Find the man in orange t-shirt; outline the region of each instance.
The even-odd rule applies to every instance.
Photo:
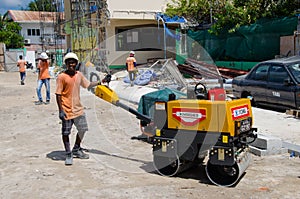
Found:
[[[66,154],[65,165],[73,165],[73,156],[83,159],[88,159],[89,155],[83,152],[83,150],[80,145],[85,133],[88,129],[86,118],[83,107],[80,101],[80,87],[87,88],[91,88],[100,84],[100,81],[95,82],[91,82],[87,80],[81,72],[75,70],[78,63],[78,56],[74,53],[70,52],[65,55],[64,59],[67,69],[65,72],[59,74],[56,81],[56,99],[59,111],[59,117],[62,121],[62,140],[65,148]],[[71,151],[70,146],[69,135],[70,135],[73,124],[75,125],[78,131],[73,149]]]
[[[133,51],[131,51],[129,56],[126,60],[126,68],[128,72],[129,78],[131,85],[132,87],[134,82],[136,70],[136,61],[135,56],[134,58],[135,52]]]
[[[24,85],[25,84],[24,80],[25,82],[26,74],[26,70],[25,65],[26,67],[26,62],[27,61],[23,60],[23,56],[21,55],[19,55],[19,59],[17,63],[17,65],[19,68],[21,83],[21,85]]]
[[[49,69],[50,61],[47,59],[49,58],[47,54],[44,52],[42,52],[39,59],[37,68],[39,72],[38,73],[38,82],[37,91],[38,101],[34,104],[39,105],[43,104],[43,99],[41,94],[41,90],[44,83],[46,90],[46,100],[45,104],[49,104],[50,102],[50,80]]]

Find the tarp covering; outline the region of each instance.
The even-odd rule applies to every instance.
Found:
[[[138,70],[137,75],[137,76],[134,81],[134,84],[137,85],[147,85],[152,79],[156,77],[156,75],[153,71],[149,70]],[[124,83],[130,83],[130,80],[128,74],[123,80]]]
[[[271,59],[276,55],[280,55],[280,37],[283,36],[293,35],[294,31],[297,29],[298,19],[297,17],[286,17],[279,19],[274,20],[268,19],[262,19],[253,24],[249,26],[243,26],[234,33],[223,33],[217,36],[209,33],[208,30],[197,30],[199,31],[188,30],[189,43],[196,41],[206,49],[214,61],[218,60],[245,61],[261,61]],[[188,52],[190,57],[193,57],[192,52]]]
[[[160,20],[162,20],[165,31],[167,36],[171,36],[170,37],[175,39],[179,41],[180,40],[180,36],[178,33],[178,35],[174,33],[169,29],[167,28],[166,24],[176,24],[187,23],[187,20],[183,17],[176,16],[170,17],[166,15],[161,13],[157,13],[156,16],[156,21],[157,19],[159,23]]]
[[[161,19],[165,22],[163,23],[185,23],[187,22],[185,18],[183,17],[176,16],[170,17],[164,14],[160,13],[158,13],[157,15],[156,13],[156,18],[157,20]]]
[[[180,41],[180,34],[176,34],[172,32],[169,28],[165,27],[166,35],[171,37],[172,38],[178,40],[176,41]]]
[[[167,102],[169,98],[169,94],[175,94],[176,98],[177,99],[181,97],[186,97],[186,94],[176,90],[168,89],[170,88],[166,88],[161,90],[156,91],[143,95],[140,99],[138,107],[138,112],[149,116],[153,118],[154,106],[155,102],[158,101],[163,101]]]

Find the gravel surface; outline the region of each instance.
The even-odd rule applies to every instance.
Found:
[[[90,159],[86,160],[74,159],[74,164],[70,166],[64,166],[64,153],[60,130],[60,122],[55,97],[55,80],[51,79],[51,103],[47,105],[34,105],[36,98],[37,75],[28,70],[24,87],[20,84],[18,72],[10,73],[0,72],[0,115],[1,143],[0,147],[2,156],[0,160],[0,198],[52,198],[150,198],[220,198],[224,199],[259,198],[300,198],[300,157],[290,158],[289,153],[260,157],[252,155],[251,164],[236,186],[231,188],[215,186],[209,182],[203,165],[189,170],[175,177],[169,177],[161,176],[154,170],[152,160],[152,145],[129,138],[140,134],[139,123],[135,116],[96,97],[86,90],[82,90],[82,103],[84,104],[90,129],[87,133],[83,142],[83,147],[89,150]],[[254,118],[254,125],[259,129],[259,133],[279,137],[285,141],[300,145],[300,120],[282,113],[253,108]],[[74,143],[76,129],[72,130],[71,143]],[[42,90],[44,97],[46,92]]]

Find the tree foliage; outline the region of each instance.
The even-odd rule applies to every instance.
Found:
[[[2,17],[0,13],[0,42],[5,44],[7,48],[22,48],[24,45],[24,39],[19,33],[21,30],[21,28],[19,24],[15,22],[10,21],[6,19],[6,14],[3,16]]]
[[[210,31],[217,34],[223,31],[234,32],[238,28],[243,25],[249,25],[255,22],[261,18],[274,18],[286,16],[290,16],[295,15],[300,7],[300,0],[172,0],[172,3],[167,4],[166,14],[172,16],[176,15],[180,16],[184,16],[187,20],[199,26],[206,24],[210,24]]]
[[[35,0],[31,1],[28,5],[28,10],[31,11],[43,11],[52,12],[56,12],[56,8],[52,2],[54,1],[52,0]]]

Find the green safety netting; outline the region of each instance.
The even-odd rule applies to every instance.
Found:
[[[247,26],[243,26],[239,28],[236,32],[232,33],[224,33],[217,36],[209,33],[208,30],[200,30],[196,31],[192,30],[188,30],[187,35],[188,33],[189,42],[194,42],[196,41],[209,53],[213,60],[221,60],[244,61],[261,61],[271,59],[276,55],[280,55],[280,36],[286,36],[293,35],[296,29],[297,31],[298,19],[295,15],[295,17],[288,17],[277,19],[263,19],[259,20],[254,24]],[[188,49],[188,54],[192,55],[191,49]]]

